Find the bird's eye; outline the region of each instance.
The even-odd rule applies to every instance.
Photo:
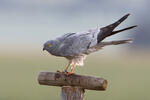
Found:
[[[51,44],[49,42],[48,47],[51,47]]]

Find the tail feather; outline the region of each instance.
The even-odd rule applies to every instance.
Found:
[[[133,40],[131,39],[127,39],[125,40],[121,40],[113,41],[105,42],[101,42],[100,45],[102,47],[109,45],[116,45],[128,43],[132,43]]]
[[[101,49],[105,46],[113,45],[117,45],[121,44],[130,43],[132,42],[132,39],[125,39],[127,40],[122,40],[112,41],[106,42],[102,42],[94,46],[83,52],[85,54],[89,54],[97,51]]]
[[[128,27],[117,31],[113,31],[116,27],[126,19],[127,19],[127,17],[131,14],[127,14],[120,19],[114,23],[100,29],[101,30],[100,33],[99,32],[97,39],[99,44],[103,39],[105,39],[107,37],[115,34],[126,30],[131,29],[135,27],[136,27],[136,25],[134,26]]]

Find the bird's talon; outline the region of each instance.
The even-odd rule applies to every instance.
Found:
[[[72,72],[68,72],[67,75],[71,75],[75,73]]]
[[[57,70],[58,73],[67,74],[67,72],[63,71]]]

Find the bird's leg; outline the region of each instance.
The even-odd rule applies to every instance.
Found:
[[[65,70],[66,73],[67,71],[70,66],[72,62],[72,60],[70,60]]]
[[[72,67],[70,72],[68,72],[68,75],[75,73],[73,71],[76,66],[76,64],[73,64],[73,67]]]

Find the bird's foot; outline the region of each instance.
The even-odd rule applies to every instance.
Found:
[[[65,74],[66,72],[58,70],[57,71],[59,73],[61,73]]]
[[[73,74],[73,72],[69,72],[66,70],[64,70],[64,74],[69,75]]]
[[[68,74],[68,71],[66,70],[63,71],[57,70],[58,73]]]
[[[57,70],[58,73],[66,73],[63,71]]]
[[[73,75],[75,73],[71,71],[72,72],[67,72],[67,75]]]
[[[71,75],[75,73],[72,71],[69,72],[66,70],[63,71],[57,70],[57,72],[62,73],[67,75]]]

